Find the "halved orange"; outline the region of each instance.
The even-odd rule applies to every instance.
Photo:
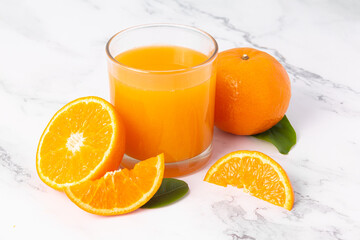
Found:
[[[204,181],[226,187],[227,185],[231,185],[240,188],[256,197],[286,209],[291,210],[294,202],[294,193],[289,179],[283,168],[275,161],[268,156],[260,152],[252,151],[237,151],[228,154],[218,160],[208,171],[205,177]]]
[[[80,208],[90,213],[101,215],[117,215],[127,213],[136,210],[150,200],[157,191],[161,185],[164,173],[164,155],[162,154],[137,163],[132,170],[123,169],[105,174],[102,178],[93,181],[89,180],[77,185],[72,186],[65,188],[65,192],[70,199]]]
[[[118,169],[124,153],[125,145],[125,134],[123,125],[114,107],[106,101],[97,97],[83,97],[69,103],[59,110],[52,118],[45,129],[40,139],[38,146],[36,160],[36,166],[38,174],[42,181],[54,189],[61,190],[65,187],[71,186],[85,181],[103,176],[106,172]]]

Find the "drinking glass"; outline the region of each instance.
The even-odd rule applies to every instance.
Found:
[[[197,170],[206,164],[211,157],[212,147],[214,116],[214,104],[216,77],[216,60],[218,49],[217,43],[213,37],[206,32],[190,26],[171,24],[152,24],[128,28],[114,35],[108,42],[106,46],[110,84],[110,100],[117,110],[124,123],[126,135],[126,147],[122,166],[130,168],[140,161],[164,152],[165,160],[165,177],[171,177],[185,175]]]

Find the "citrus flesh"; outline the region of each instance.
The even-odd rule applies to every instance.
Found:
[[[36,160],[36,166],[38,174],[41,180],[54,189],[61,190],[66,187],[81,183],[87,180],[101,177],[108,171],[117,170],[123,157],[125,146],[125,134],[122,122],[116,112],[115,108],[108,102],[98,97],[84,97],[75,100],[67,104],[54,115],[43,132],[38,145]]]
[[[205,177],[205,181],[225,187],[229,185],[244,189],[247,192],[256,197],[286,209],[291,210],[294,202],[294,193],[289,179],[283,168],[275,161],[268,156],[262,153],[254,151],[237,151],[228,154],[218,160],[208,171]]]
[[[70,199],[79,207],[87,212],[99,215],[117,215],[127,213],[136,210],[150,200],[159,188],[162,182],[164,171],[164,158],[163,153],[157,156],[137,163],[132,170],[124,169],[106,173],[103,177],[97,180],[89,180],[77,185],[72,186],[65,188],[65,192]]]

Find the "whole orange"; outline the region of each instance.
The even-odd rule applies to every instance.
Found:
[[[287,73],[283,66],[272,56],[264,52],[250,48],[235,48],[219,53],[218,58],[215,106],[215,125],[224,131],[239,135],[251,135],[263,132],[269,129],[282,119],[288,107],[291,95],[291,88],[289,78]]]

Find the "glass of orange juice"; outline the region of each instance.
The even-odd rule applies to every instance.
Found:
[[[140,161],[164,152],[165,158],[165,177],[181,176],[193,172],[205,165],[210,158],[212,151],[215,88],[216,74],[215,62],[218,50],[217,44],[214,38],[204,31],[189,26],[170,24],[152,24],[129,28],[114,35],[107,44],[108,67],[110,82],[110,93],[111,101],[124,121],[126,136],[126,144],[125,155],[121,165],[130,168]]]

